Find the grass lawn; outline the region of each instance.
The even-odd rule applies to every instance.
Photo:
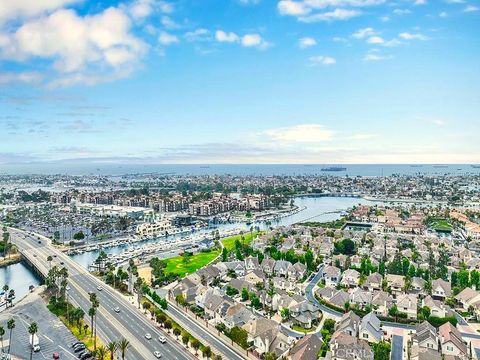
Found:
[[[238,240],[242,243],[241,237],[243,236],[239,235],[235,235],[235,236],[228,237],[221,240],[222,243],[227,250],[231,250],[234,249],[235,245],[235,241]],[[251,232],[246,232],[243,234],[244,238],[244,243],[249,245],[251,241],[259,234],[258,232],[254,232],[250,233]]]
[[[430,224],[431,227],[436,231],[442,231],[447,232],[452,231],[452,226],[447,220],[443,219],[434,219]]]
[[[220,254],[220,250],[214,250],[210,252],[201,252],[192,256],[188,264],[184,264],[182,255],[164,260],[166,264],[165,273],[173,273],[178,274],[181,278],[196,271],[206,265],[214,259]],[[236,239],[237,240],[241,241],[241,235],[236,235],[234,236],[228,237],[221,240],[223,246],[229,250],[234,249]],[[257,236],[257,232],[250,233],[249,231],[244,234],[244,243],[248,244]]]
[[[165,273],[175,273],[182,277],[186,276],[187,273],[190,274],[196,271],[207,264],[214,259],[221,253],[217,249],[209,252],[201,252],[196,254],[191,257],[189,263],[185,264],[182,256],[178,256],[164,260],[166,264]]]
[[[298,325],[292,325],[292,329],[299,332],[302,332],[306,334],[310,332],[313,332],[317,329],[312,327],[311,329],[305,329],[302,327]]]

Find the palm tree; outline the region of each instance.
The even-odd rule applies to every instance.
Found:
[[[9,341],[8,352],[10,355],[10,348],[11,344],[12,332],[15,327],[15,321],[12,317],[7,323],[7,329],[9,329]]]
[[[50,254],[47,258],[47,262],[49,263],[49,271],[51,268],[51,263],[53,260],[53,258]]]
[[[32,343],[33,345],[34,336],[38,331],[38,326],[36,322],[34,322],[29,326],[28,331],[31,336],[31,347],[30,356],[30,360],[32,360],[33,354],[33,348]]]
[[[103,345],[100,345],[94,352],[97,358],[97,360],[104,360],[105,356],[106,356],[108,351],[107,350]]]
[[[3,354],[3,337],[5,334],[5,330],[3,326],[0,326],[0,337],[1,349],[0,349]]]
[[[94,341],[94,350],[96,350],[96,314],[96,310],[99,306],[99,301],[95,293],[91,293],[90,295],[91,307],[89,310],[89,315],[91,318],[92,330],[92,334]]]
[[[123,360],[125,359],[125,355],[126,351],[130,345],[129,341],[124,338],[122,338],[118,343],[118,349],[120,350],[122,359]]]
[[[9,288],[9,287],[6,283],[3,287],[3,290],[5,298],[6,307],[8,307],[7,295]]]
[[[115,341],[111,341],[113,342],[108,343],[107,347],[109,352],[110,352],[110,360],[114,360],[115,351],[116,351],[118,346],[116,342]]]

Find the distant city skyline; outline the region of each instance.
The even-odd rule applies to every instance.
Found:
[[[146,164],[287,164],[480,163],[480,39],[480,0],[282,0],[165,1],[159,0],[109,1],[71,0],[29,1],[0,2],[0,165],[39,163]]]

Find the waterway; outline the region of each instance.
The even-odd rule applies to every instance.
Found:
[[[201,231],[207,233],[216,229],[243,228],[247,230],[252,226],[258,226],[262,229],[266,229],[270,227],[285,226],[304,221],[317,221],[321,222],[330,221],[338,219],[341,215],[340,213],[355,205],[373,203],[369,201],[361,198],[333,197],[299,197],[295,199],[295,205],[305,209],[292,215],[286,216],[270,223],[263,221],[254,223],[249,225],[242,223],[235,223],[221,224]],[[31,284],[35,286],[40,283],[40,279],[23,263],[19,263],[4,268],[0,268],[0,286],[2,287],[6,284],[15,289],[18,300],[28,293],[28,288]],[[71,256],[75,261],[86,268],[99,256],[99,250]],[[104,249],[105,253],[119,254],[131,245],[126,244],[118,246]],[[161,238],[163,239],[154,239],[134,244],[136,245],[160,241],[164,241],[169,239]],[[179,237],[183,235],[177,235],[169,238]]]
[[[16,263],[6,267],[0,268],[0,285],[2,290],[5,284],[9,286],[10,289],[14,289],[16,297],[14,301],[15,302],[22,299],[26,295],[29,293],[29,289],[30,285],[37,286],[41,283],[41,279],[28,267],[23,263]],[[0,311],[5,309],[5,306],[0,307]]]

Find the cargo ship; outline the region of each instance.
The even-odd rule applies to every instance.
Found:
[[[320,170],[322,171],[337,172],[342,171],[346,171],[347,169],[346,167],[332,166],[330,167],[325,167]]]

